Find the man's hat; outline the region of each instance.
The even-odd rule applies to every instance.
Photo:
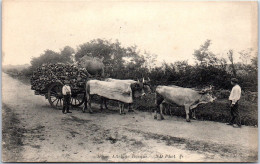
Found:
[[[232,78],[231,81],[235,83],[238,83],[238,79],[234,78]]]

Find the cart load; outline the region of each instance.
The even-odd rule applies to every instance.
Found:
[[[41,95],[45,96],[45,98],[49,100],[49,102],[53,107],[57,108],[61,108],[63,105],[62,97],[63,98],[61,91],[65,80],[68,80],[71,88],[72,92],[71,102],[72,106],[79,106],[84,103],[85,93],[85,87],[84,87],[87,79],[89,78],[87,70],[83,68],[79,68],[74,65],[59,63],[57,64],[45,64],[39,67],[34,71],[32,76],[31,79],[31,89],[34,90],[36,95]]]

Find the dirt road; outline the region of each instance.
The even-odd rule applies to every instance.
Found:
[[[59,110],[53,110],[43,96],[37,96],[30,90],[30,86],[24,84],[19,81],[14,79],[3,73],[2,76],[2,91],[3,149],[3,154],[2,161],[9,162],[98,162],[152,162],[204,162],[257,161],[258,143],[258,128],[244,126],[240,129],[233,128],[222,123],[206,121],[194,121],[187,123],[184,118],[172,117],[166,117],[166,120],[160,121],[154,120],[151,113],[137,111],[124,115],[120,115],[116,108],[111,106],[109,111],[100,112],[98,105],[94,105],[94,114],[82,113],[79,109],[73,110],[71,114],[64,114]]]

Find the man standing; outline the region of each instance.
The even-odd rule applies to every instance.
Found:
[[[65,84],[62,89],[63,99],[63,109],[62,111],[64,114],[69,113],[73,113],[69,111],[70,107],[71,91],[71,89],[69,85],[69,81],[67,80],[65,80]],[[66,113],[65,111],[66,109]]]
[[[231,109],[231,119],[229,123],[227,124],[229,125],[233,125],[233,127],[238,128],[242,127],[241,126],[241,122],[238,108],[238,102],[241,96],[241,88],[238,84],[238,80],[236,78],[232,78],[231,81],[231,83],[233,86],[232,90],[230,94],[229,99],[231,103],[230,107]]]

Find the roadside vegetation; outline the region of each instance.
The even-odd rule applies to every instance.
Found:
[[[32,58],[31,65],[23,69],[9,68],[3,68],[4,72],[14,77],[21,78],[23,82],[28,83],[34,69],[45,63],[61,63],[76,64],[84,55],[95,57],[102,58],[105,65],[105,77],[124,79],[133,79],[137,80],[142,78],[149,79],[153,92],[157,85],[175,85],[183,87],[196,88],[200,88],[211,85],[214,85],[214,94],[218,99],[213,103],[199,106],[196,114],[199,120],[209,120],[223,122],[228,122],[230,116],[229,111],[229,103],[228,98],[231,88],[230,80],[233,76],[237,78],[242,89],[242,97],[240,101],[240,109],[242,124],[247,125],[257,126],[258,111],[257,104],[257,90],[258,86],[257,75],[258,70],[257,63],[257,52],[250,48],[239,52],[231,49],[221,54],[216,54],[210,50],[211,40],[207,40],[193,52],[195,63],[194,65],[189,65],[188,60],[182,61],[177,61],[173,63],[165,63],[156,67],[157,55],[146,51],[142,54],[136,46],[124,47],[118,41],[112,42],[108,40],[96,39],[83,44],[79,45],[76,50],[68,46],[65,47],[58,52],[50,50],[46,50],[38,57]],[[152,93],[136,103],[136,108],[140,110],[151,111],[155,110],[154,101],[154,94]],[[165,112],[166,114],[176,116],[185,117],[185,113],[183,109],[178,107],[169,106]],[[234,61],[234,53],[238,53],[240,57],[239,61]],[[225,56],[225,58],[219,56]]]

